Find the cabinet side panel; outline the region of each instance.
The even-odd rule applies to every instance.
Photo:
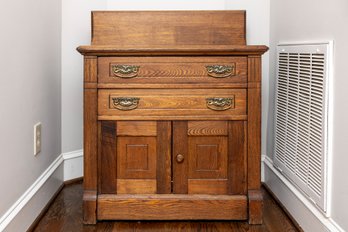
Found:
[[[94,224],[96,221],[96,205],[97,183],[97,135],[98,131],[97,126],[97,89],[85,89],[84,94],[84,189],[85,193],[84,198],[84,222],[88,224]]]
[[[260,173],[261,171],[261,107],[261,56],[252,56],[248,58],[248,110],[248,189],[260,189],[261,179]]]
[[[97,57],[86,56],[84,60],[84,81],[85,85],[84,92],[84,139],[84,187],[83,204],[84,216],[83,220],[85,224],[96,224],[96,212],[97,190],[98,172],[97,174],[98,154],[98,137],[97,114],[97,91],[96,86],[91,86],[87,87],[85,83],[93,83],[97,81]]]
[[[84,69],[84,81],[88,83],[93,83],[97,82],[97,58],[93,56],[85,56],[84,59],[84,64],[85,62]]]
[[[84,186],[85,190],[96,190],[97,184],[97,131],[98,133],[97,124],[97,90],[93,89],[86,89],[84,92],[84,152]]]

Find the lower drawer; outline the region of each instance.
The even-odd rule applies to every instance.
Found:
[[[141,119],[185,119],[189,118],[206,119],[237,119],[241,120],[246,118],[246,89],[131,89],[118,89],[116,90],[99,90],[98,97],[98,110],[99,120],[108,120],[113,119],[118,120]]]

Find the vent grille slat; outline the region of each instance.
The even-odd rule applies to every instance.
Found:
[[[326,155],[326,146],[327,108],[326,104],[327,100],[326,86],[327,80],[327,57],[328,45],[320,45],[317,49],[312,46],[299,45],[297,46],[278,46],[278,53],[277,84],[276,98],[274,163],[283,170],[283,174],[293,182],[300,189],[309,196],[325,211],[325,207],[326,188],[325,184],[326,166],[324,163]],[[318,52],[318,49],[324,52]]]

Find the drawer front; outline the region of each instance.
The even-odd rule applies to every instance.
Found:
[[[189,117],[218,118],[222,117],[228,119],[232,119],[236,116],[244,117],[246,114],[246,89],[182,89],[157,89],[153,90],[149,89],[121,89],[119,90],[99,90],[98,101],[98,111],[100,119],[111,119],[107,116],[120,116],[120,118],[114,118],[123,120],[128,119],[133,119],[137,117],[153,117],[153,119],[165,118],[166,119],[172,118]]]
[[[246,57],[100,57],[98,60],[98,79],[99,83],[193,83],[199,82],[208,83],[218,83],[225,82],[231,83],[247,82],[247,61]]]

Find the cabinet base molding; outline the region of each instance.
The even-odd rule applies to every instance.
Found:
[[[263,197],[261,191],[262,190],[249,190],[248,193],[248,200],[249,208],[248,206],[249,212],[249,224],[262,224],[262,220],[263,202]]]
[[[83,211],[84,215],[83,216],[83,220],[84,224],[96,224],[97,219],[96,216],[96,210],[97,204],[96,206],[97,200],[97,192],[95,191],[84,191],[83,200]]]
[[[138,194],[134,195],[124,194],[115,195],[109,194],[98,195],[98,207],[97,214],[98,220],[208,220],[243,220],[247,219],[247,197],[243,195],[215,195],[205,195],[195,194],[191,195],[181,194],[165,194],[143,195]]]

